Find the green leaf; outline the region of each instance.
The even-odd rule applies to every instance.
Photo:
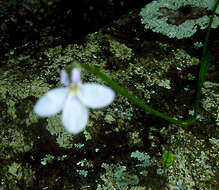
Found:
[[[162,154],[161,162],[167,167],[171,166],[173,163],[174,159],[174,155],[172,154],[173,153],[167,150],[164,150]]]

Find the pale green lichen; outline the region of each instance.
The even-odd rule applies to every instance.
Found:
[[[57,159],[59,161],[64,161],[64,159],[68,156],[66,155],[61,155],[63,156],[58,156]]]
[[[46,126],[49,131],[50,131],[51,135],[55,135],[56,137],[56,141],[59,145],[60,147],[67,148],[72,148],[74,145],[74,135],[71,134],[66,131],[62,125],[60,118],[60,114],[56,115],[47,119],[47,126]]]
[[[210,138],[209,140],[210,144],[211,142],[212,148],[214,151],[212,151],[211,156],[211,157],[216,158],[218,158],[219,156],[218,154],[219,150],[219,139],[214,138]],[[219,167],[219,162],[216,161],[216,166]]]
[[[168,188],[172,190],[175,189],[179,189],[179,185],[185,186],[188,189],[194,190],[198,188],[199,189],[208,190],[215,186],[217,178],[217,172],[216,163],[218,159],[218,147],[215,143],[215,139],[209,142],[213,142],[212,146],[205,142],[204,140],[196,138],[191,132],[188,132],[181,128],[177,128],[178,132],[171,136],[171,148],[175,158],[173,165],[169,167],[168,174],[168,179],[169,181]]]
[[[135,165],[138,167],[147,167],[151,165],[150,157],[147,153],[143,152],[139,152],[137,149],[136,151],[131,153],[131,158],[135,158],[137,159],[142,163],[140,164]]]
[[[21,164],[19,163],[13,162],[9,167],[8,169],[8,173],[15,177],[18,181],[19,180],[22,178],[22,173],[18,172],[18,170],[21,166]]]
[[[203,47],[203,43],[201,42],[194,42],[194,44],[193,44],[195,49],[199,49]]]
[[[174,56],[172,60],[172,63],[176,65],[178,67],[182,69],[182,68],[186,68],[190,66],[194,66],[199,64],[200,62],[201,61],[197,58],[193,57],[186,52],[185,50],[181,49],[177,49],[172,52],[174,52]]]
[[[113,118],[117,118],[115,117],[119,115],[120,117],[120,119],[129,120],[131,119],[134,113],[133,112],[133,108],[129,106],[130,107],[125,108],[125,106],[124,106],[126,103],[127,107],[129,103],[124,102],[124,103],[123,105],[119,105],[115,108],[114,109],[112,108],[107,108],[107,111],[109,111]]]
[[[88,171],[84,170],[76,170],[76,172],[80,175],[84,177],[87,177],[88,173]]]
[[[74,144],[75,147],[79,149],[83,148],[85,145],[86,144],[79,143],[78,144]]]
[[[2,130],[0,134],[0,143],[1,149],[0,158],[3,159],[8,159],[13,157],[18,154],[21,154],[27,152],[31,150],[33,146],[33,143],[29,137],[24,135],[23,131],[19,129],[14,129],[10,128],[6,130]]]
[[[141,145],[143,143],[143,139],[140,137],[140,133],[136,131],[132,131],[134,132],[130,132],[128,135],[129,139],[128,144],[129,142],[129,146],[136,145]]]
[[[117,41],[113,40],[109,41],[110,45],[109,43],[110,47],[110,52],[116,57],[122,60],[125,60],[130,61],[133,55],[132,49],[128,48],[126,45],[122,44]]]
[[[131,153],[131,158],[135,158],[139,161],[141,162],[139,164],[135,164],[137,165],[135,166],[140,168],[140,174],[144,176],[147,176],[148,175],[148,171],[147,169],[148,167],[153,165],[150,159],[150,157],[147,153],[143,152],[139,152],[137,149],[136,151]]]
[[[17,185],[18,182],[22,181],[23,184],[25,188],[32,186],[36,178],[35,173],[32,169],[30,165],[26,164],[27,165],[22,165],[21,163],[17,162],[12,162],[11,164],[3,168],[2,171],[6,170],[5,174],[3,174],[2,172],[1,177],[7,178],[7,180],[8,187],[15,189],[17,188],[19,189]],[[8,184],[8,182],[9,182],[11,183]]]
[[[199,121],[201,121],[205,118],[199,114],[197,114],[196,119]],[[194,110],[188,110],[188,115],[194,116]]]
[[[107,113],[104,119],[106,122],[112,124],[115,120],[115,119],[112,115],[108,114]]]
[[[83,132],[85,137],[86,141],[93,139],[92,138],[91,134],[86,130]]]
[[[82,166],[82,167],[86,165],[87,163],[87,159],[86,158],[82,160],[77,163],[77,165]]]
[[[170,80],[166,79],[165,80],[161,80],[159,81],[158,86],[165,87],[163,88],[171,89],[170,82]]]
[[[48,155],[45,155],[45,157],[41,159],[41,164],[43,165],[47,165],[48,163],[51,164],[52,163],[54,158],[56,157],[50,154],[46,154]]]
[[[202,92],[205,96],[202,98],[201,103],[204,109],[210,114],[211,114],[214,119],[216,124],[219,125],[219,109],[218,105],[219,99],[218,89],[219,85],[218,83],[208,82],[210,81],[205,81],[203,85]]]
[[[122,166],[119,164],[115,165],[113,164],[109,165],[109,164],[104,163],[100,166],[102,167],[106,170],[106,174],[105,174],[100,178],[106,183],[102,186],[105,187],[107,187],[111,189],[115,188],[116,189],[123,187],[125,187],[129,185],[136,185],[139,183],[139,179],[137,175],[129,173],[126,168],[126,166]]]
[[[91,160],[87,160],[85,157],[82,161],[81,159],[79,162],[78,161],[76,165],[80,167],[80,169],[76,169],[75,171],[80,175],[86,178],[89,172],[88,171],[89,168],[93,168],[93,162]]]
[[[174,1],[170,0],[161,0],[157,1],[153,1],[149,3],[143,8],[142,8],[140,13],[141,19],[141,23],[144,24],[145,29],[150,29],[154,32],[160,33],[169,37],[170,38],[179,38],[177,39],[187,38],[191,36],[196,32],[198,28],[203,29],[207,28],[209,21],[209,16],[205,12],[212,9],[213,5],[215,4],[215,0],[201,0],[203,1],[195,0],[189,0],[191,1],[183,0]],[[189,19],[190,18],[185,19],[182,23],[176,21],[182,18],[179,9],[182,8],[187,8],[187,15],[190,11],[193,17]],[[212,24],[212,28],[216,28],[219,24],[219,17],[215,15]],[[219,9],[216,10],[218,15]],[[190,6],[191,10],[187,7]],[[200,14],[201,11],[204,14]]]

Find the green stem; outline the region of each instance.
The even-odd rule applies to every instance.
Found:
[[[207,45],[209,38],[211,27],[213,20],[214,15],[218,5],[219,1],[217,0],[216,1],[215,5],[212,11],[212,15],[210,16],[210,20],[208,25],[207,32],[205,37],[203,50],[202,53],[201,64],[199,73],[199,77],[197,87],[195,100],[194,105],[194,119],[196,119],[198,112],[200,99],[201,89],[205,80],[205,78],[210,62],[210,57],[211,56],[207,55]]]
[[[94,74],[98,77],[105,81],[109,87],[110,86],[113,89],[118,93],[124,96],[136,105],[142,108],[146,111],[154,115],[164,119],[172,123],[183,125],[190,125],[194,123],[195,122],[194,118],[193,120],[179,120],[171,117],[166,114],[160,112],[154,109],[139,99],[134,96],[126,90],[120,86],[109,77],[105,74],[96,68],[92,66],[85,64],[81,64],[78,66],[80,66]],[[76,64],[75,66],[77,66]]]

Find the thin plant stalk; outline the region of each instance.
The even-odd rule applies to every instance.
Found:
[[[216,1],[215,6],[213,8],[212,12],[213,12],[211,16],[210,15],[210,20],[208,25],[207,32],[205,37],[203,49],[202,53],[201,64],[199,73],[199,77],[197,87],[195,100],[194,105],[194,119],[198,118],[197,117],[199,106],[200,99],[201,89],[205,80],[205,78],[210,62],[210,56],[211,55],[207,54],[207,45],[209,38],[211,27],[213,20],[213,18],[215,14],[215,12],[219,3],[219,1],[217,0]]]

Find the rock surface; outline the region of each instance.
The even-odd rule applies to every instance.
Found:
[[[33,113],[33,107],[37,99],[50,89],[60,86],[59,75],[61,69],[77,60],[81,63],[96,66],[125,88],[157,110],[167,113],[171,116],[181,119],[189,119],[192,112],[193,100],[196,87],[196,81],[200,60],[189,52],[186,48],[179,47],[164,38],[145,32],[137,13],[133,12],[117,21],[111,25],[87,36],[79,44],[62,45],[61,39],[50,36],[15,50],[11,53],[6,54],[0,68],[0,106],[0,172],[1,188],[18,190],[25,189],[96,189],[100,190],[111,189],[119,189],[146,190],[153,189],[178,190],[187,189],[216,190],[218,185],[218,151],[219,147],[217,122],[218,124],[218,83],[206,81],[203,89],[199,119],[194,126],[184,128],[180,126],[176,126],[145,112],[124,98],[118,94],[113,104],[104,109],[90,111],[89,122],[84,132],[76,136],[71,135],[65,131],[60,121],[60,114],[49,118],[40,118]],[[174,163],[167,168],[160,162],[162,150],[169,145],[175,158]],[[87,72],[83,72],[83,81],[104,82]],[[188,40],[178,44],[188,43]]]

